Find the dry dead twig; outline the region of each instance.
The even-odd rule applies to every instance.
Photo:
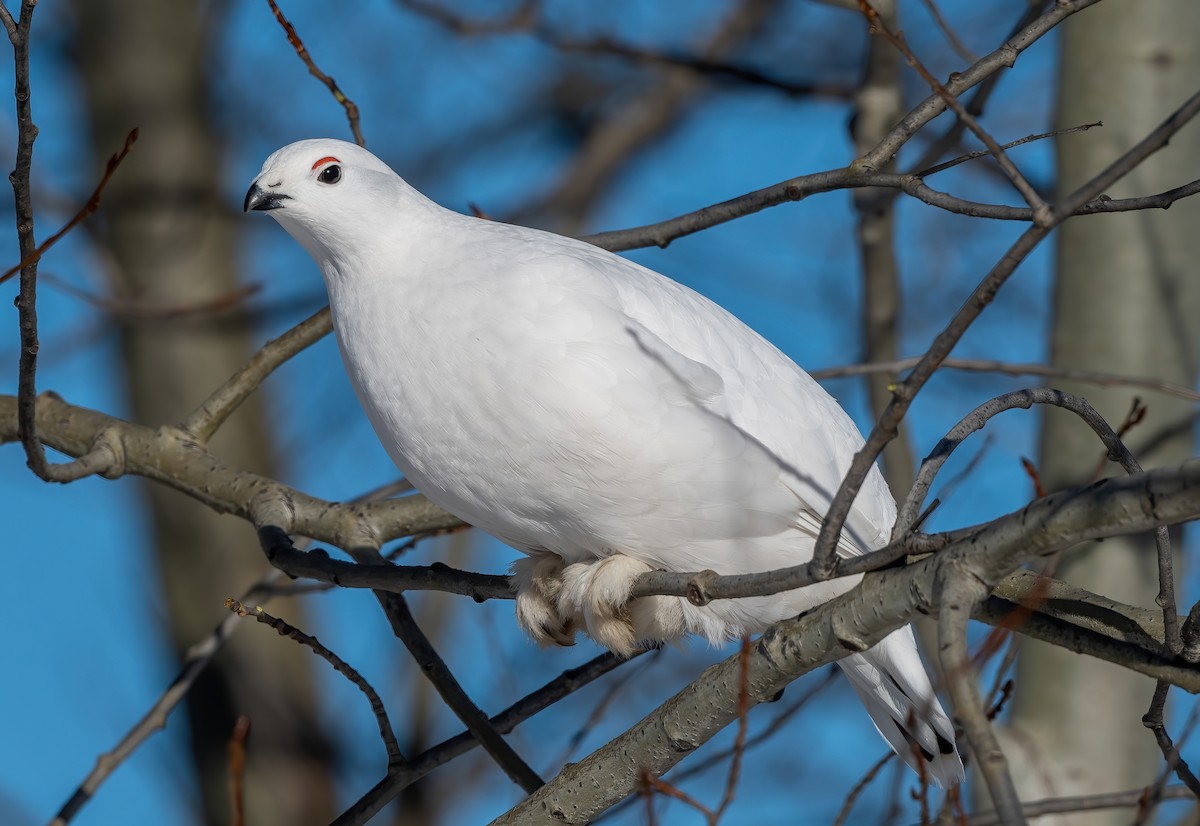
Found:
[[[318,68],[293,26],[283,14],[275,0],[266,0],[269,6],[286,35],[289,42],[310,73],[326,87],[334,98],[344,109],[355,142],[360,146],[365,147],[366,143],[361,131],[359,110],[355,102],[344,94],[333,78]]]

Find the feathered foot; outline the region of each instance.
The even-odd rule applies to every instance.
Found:
[[[571,646],[575,644],[576,623],[572,616],[561,614],[558,605],[563,582],[564,560],[556,554],[543,553],[518,559],[513,563],[511,577],[517,590],[516,603],[516,614],[519,626],[542,648],[552,645]]]
[[[573,564],[562,570],[557,612],[562,616],[573,618],[597,642],[620,656],[630,656],[644,644],[653,644],[678,638],[686,632],[683,609],[678,597],[645,597],[630,601],[633,584],[641,574],[653,570],[650,565],[625,555],[617,554],[600,560]]]

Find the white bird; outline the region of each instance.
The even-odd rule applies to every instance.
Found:
[[[327,286],[338,344],[353,387],[379,438],[403,474],[434,503],[528,555],[513,565],[518,623],[540,644],[572,644],[579,629],[616,653],[628,655],[642,642],[672,641],[693,633],[715,643],[762,631],[851,589],[857,576],[767,596],[715,601],[700,608],[679,597],[629,598],[636,577],[655,569],[733,574],[777,569],[809,561],[825,510],[863,439],[846,413],[809,375],[733,315],[685,286],[605,250],[552,233],[465,216],[431,203],[367,150],[343,141],[320,139],[294,143],[270,155],[246,195],[245,210],[266,210],[317,261]],[[906,762],[945,787],[961,781],[964,772],[951,723],[937,700],[908,626],[840,663],[883,737]],[[850,556],[885,545],[895,518],[895,503],[877,467],[868,476],[850,514],[838,551]]]

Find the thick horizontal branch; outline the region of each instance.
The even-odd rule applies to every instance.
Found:
[[[276,545],[269,552],[271,563],[290,576],[311,579],[341,587],[370,589],[398,593],[410,590],[433,590],[467,596],[478,602],[494,599],[512,599],[515,595],[507,576],[485,574],[455,569],[441,563],[435,563],[429,566],[398,566],[385,563],[367,564],[337,560],[320,551],[305,552]]]
[[[1129,606],[1049,578],[1040,577],[1028,571],[1018,571],[1002,581],[972,617],[995,626],[1011,627],[1013,611],[1022,611],[1020,633],[1063,648],[1120,665],[1200,694],[1200,674],[1187,665],[1165,656],[1162,612]],[[438,563],[428,566],[367,565],[335,560],[320,552],[282,551],[273,558],[274,564],[288,574],[346,587],[402,592],[409,590],[434,590],[468,596],[478,601],[514,598],[508,577],[458,570]]]
[[[612,251],[621,251],[650,246],[667,247],[673,240],[789,202],[797,202],[817,194],[844,189],[875,188],[897,190],[929,205],[954,214],[986,219],[1029,222],[1034,219],[1031,208],[972,201],[935,189],[915,174],[866,172],[851,166],[796,177],[659,223],[583,236],[582,240]],[[1200,193],[1200,179],[1161,193],[1118,200],[1100,196],[1079,206],[1070,214],[1078,216],[1151,209],[1167,209],[1179,200]]]
[[[46,445],[75,458],[89,453],[102,436],[114,456],[114,463],[101,472],[110,479],[129,474],[147,477],[184,493],[219,512],[235,514],[258,525],[268,522],[294,534],[306,536],[344,548],[376,546],[391,539],[461,525],[461,521],[417,494],[394,500],[356,504],[335,503],[315,498],[268,478],[243,470],[216,456],[174,427],[151,428],[68,403],[48,392],[38,397],[36,410],[37,434]],[[0,398],[0,445],[18,440],[16,398],[2,394]]]

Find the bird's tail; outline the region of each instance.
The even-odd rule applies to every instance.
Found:
[[[905,627],[894,632],[868,651],[847,657],[839,663],[867,710],[878,731],[907,764],[942,788],[947,788],[961,782],[964,776],[964,767],[956,746],[953,726],[938,700],[919,656],[911,627]]]

